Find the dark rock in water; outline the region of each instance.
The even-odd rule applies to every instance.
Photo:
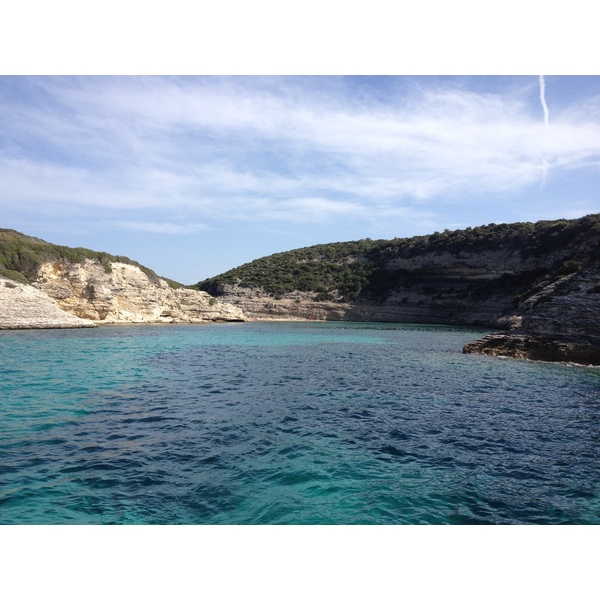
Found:
[[[550,361],[563,361],[594,365],[600,365],[600,262],[596,248],[586,265],[577,272],[568,274],[545,286],[524,301],[519,308],[522,317],[521,328],[510,333],[489,335],[464,347],[465,353],[480,352],[491,355]]]
[[[491,334],[464,346],[463,353],[481,353],[492,356],[503,356],[521,359],[539,360],[553,362],[571,362],[590,365],[600,365],[600,346],[586,341],[577,341],[534,335],[527,335],[511,333],[504,334]]]

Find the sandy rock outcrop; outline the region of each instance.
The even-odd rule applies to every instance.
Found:
[[[33,286],[53,299],[61,309],[77,317],[103,323],[171,323],[175,322],[192,323],[211,321],[244,321],[245,317],[241,309],[215,299],[205,292],[181,288],[173,289],[163,279],[149,275],[134,265],[117,262],[105,266],[96,261],[86,260],[82,263],[72,263],[64,261],[47,262],[41,266]]]
[[[219,299],[242,310],[249,320],[344,320],[352,306],[347,303],[325,302],[314,301],[315,294],[311,292],[302,292],[298,291],[275,298],[258,288],[247,288],[235,285],[221,285],[219,289]]]
[[[75,328],[96,327],[92,321],[79,318],[61,309],[55,300],[43,292],[31,286],[0,278],[0,329]]]

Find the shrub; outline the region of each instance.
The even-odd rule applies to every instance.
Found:
[[[566,260],[561,266],[559,270],[560,274],[567,274],[579,271],[583,266],[580,261],[572,260]]]

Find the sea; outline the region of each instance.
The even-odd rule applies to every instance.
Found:
[[[462,353],[463,345],[484,335],[482,329],[392,323],[308,322],[255,322],[226,324],[101,326],[95,329],[0,331],[0,524],[292,525],[497,524],[600,524],[600,368],[499,358]]]

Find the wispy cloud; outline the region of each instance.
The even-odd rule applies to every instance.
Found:
[[[159,223],[144,221],[116,221],[112,225],[126,230],[173,235],[178,235],[194,233],[206,230],[207,226],[197,223],[191,224],[187,224],[163,222]]]
[[[117,223],[148,231],[189,232],[214,220],[245,219],[302,222],[314,220],[384,218],[392,211],[426,211],[436,204],[522,190],[558,173],[600,165],[600,124],[598,99],[590,100],[593,111],[574,105],[562,111],[554,109],[551,126],[537,114],[521,95],[475,92],[450,86],[431,88],[416,86],[383,104],[374,95],[355,97],[341,79],[329,85],[324,80],[228,78],[43,78],[0,82],[0,93],[4,85],[0,155],[0,204],[9,208],[26,202],[31,210],[107,210]],[[166,216],[173,213],[189,221],[184,226]],[[540,79],[540,96],[545,104],[544,79]],[[536,81],[526,83],[533,91]]]

